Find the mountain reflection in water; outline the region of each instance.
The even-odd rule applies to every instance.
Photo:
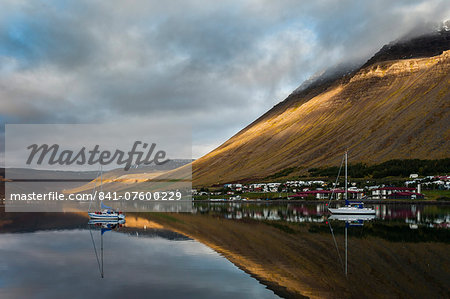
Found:
[[[375,218],[359,226],[348,227],[347,232],[348,251],[347,276],[344,268],[339,259],[329,226],[332,224],[339,252],[344,256],[345,248],[345,221],[330,219],[324,203],[313,204],[291,203],[287,204],[253,203],[205,203],[195,203],[194,214],[171,214],[172,219],[158,219],[159,215],[153,215],[153,219],[198,240],[221,253],[238,266],[253,275],[283,296],[302,296],[328,298],[369,298],[392,297],[433,298],[450,297],[450,232],[449,228],[450,210],[448,205],[412,205],[404,204],[374,205],[377,212]]]
[[[345,255],[345,221],[329,219],[325,204],[302,204],[194,203],[193,213],[128,213],[126,224],[117,231],[105,233],[104,280],[100,277],[84,215],[71,214],[5,213],[0,223],[0,253],[3,257],[0,266],[7,278],[0,277],[0,298],[32,294],[38,297],[59,294],[66,290],[98,297],[110,296],[169,297],[274,297],[275,293],[283,297],[297,297],[306,296],[316,298],[404,297],[429,298],[450,297],[450,260],[449,205],[375,205],[377,213],[374,220],[364,221],[364,225],[347,227],[347,272],[344,267]],[[232,264],[219,255],[227,258]]]

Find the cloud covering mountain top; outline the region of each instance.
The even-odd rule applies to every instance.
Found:
[[[0,3],[0,118],[3,123],[89,123],[115,121],[132,121],[145,126],[148,119],[176,119],[190,123],[194,130],[194,157],[199,157],[215,147],[291,93],[300,83],[316,72],[339,63],[364,62],[383,45],[410,32],[429,26],[429,22],[450,19],[450,2],[437,0],[417,1],[294,1],[262,1],[251,0],[218,2],[193,0],[189,1],[6,1]]]

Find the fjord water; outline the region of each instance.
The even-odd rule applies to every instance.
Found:
[[[103,232],[103,242],[104,248],[103,265],[104,277],[101,279],[101,230],[87,227],[87,221],[67,223],[63,229],[53,225],[50,218],[44,220],[35,217],[30,223],[19,223],[20,229],[12,229],[15,233],[0,233],[0,269],[2,274],[0,278],[0,298],[231,298],[278,298],[273,292],[205,245],[179,234],[162,229],[124,228]],[[91,232],[99,259],[98,264],[93,243],[91,239]],[[36,229],[36,224],[43,229]],[[57,224],[62,219],[56,219]]]
[[[374,205],[377,212],[375,218],[368,221],[346,221],[331,219],[325,204],[293,204],[195,203],[192,214],[128,214],[124,226],[103,233],[104,257],[104,278],[101,278],[91,234],[100,258],[101,231],[97,226],[87,226],[87,218],[83,214],[3,213],[0,225],[0,298],[117,298],[121,297],[140,298],[210,298],[214,297],[261,298],[300,296],[341,298],[346,297],[398,297],[437,298],[450,296],[450,207],[446,205]],[[348,231],[347,250],[348,263],[345,263],[345,227]]]
[[[228,234],[227,242],[220,245],[226,249],[235,241],[235,251],[240,251],[246,258],[260,264],[266,273],[260,270],[260,276],[267,277],[281,276],[285,285],[289,285],[298,294],[314,297],[337,298],[450,298],[450,207],[446,205],[409,204],[405,203],[389,204],[371,204],[376,211],[375,217],[351,218],[330,216],[325,203],[311,204],[295,203],[287,204],[249,204],[243,203],[221,204],[211,203],[196,206],[196,212],[200,214],[224,218],[232,221],[199,221],[192,217],[191,223],[198,222],[202,227],[214,223],[221,225],[221,234]],[[239,240],[230,236],[240,233]],[[239,227],[230,225],[236,221],[240,223]],[[243,245],[244,240],[252,244],[248,246]]]

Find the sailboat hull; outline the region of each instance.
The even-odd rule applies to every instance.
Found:
[[[96,224],[123,224],[125,223],[125,219],[119,219],[121,220],[115,219],[90,219],[88,223],[89,224],[93,225]]]
[[[93,219],[97,219],[112,220],[116,220],[123,219],[126,217],[122,214],[104,214],[88,213],[90,218]]]
[[[328,208],[329,211],[333,214],[352,215],[373,215],[375,214],[375,210],[366,208],[348,207],[343,207],[339,208]]]

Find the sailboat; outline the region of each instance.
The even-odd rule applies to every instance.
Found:
[[[121,220],[125,219],[125,214],[119,211],[117,211],[110,207],[105,205],[101,201],[101,211],[97,212],[88,212],[88,214],[91,219],[106,220]]]
[[[348,198],[348,179],[347,181],[348,173],[347,161],[348,159],[348,153],[346,150],[345,155],[345,206],[337,208],[328,208],[329,211],[333,214],[339,214],[362,215],[370,215],[375,214],[375,210],[371,208],[366,208],[364,207],[364,203],[361,201],[349,201]],[[331,195],[330,200],[331,202],[332,196],[332,195]]]
[[[89,210],[88,215],[91,219],[104,220],[124,220],[126,215],[121,212],[122,211],[115,210],[111,207],[107,206],[101,200],[101,204],[100,207],[101,207],[100,211],[92,212],[90,212],[90,209],[92,201],[91,201],[89,206]],[[102,192],[102,168],[100,165],[100,192]],[[95,190],[95,185],[94,187],[94,192]]]

